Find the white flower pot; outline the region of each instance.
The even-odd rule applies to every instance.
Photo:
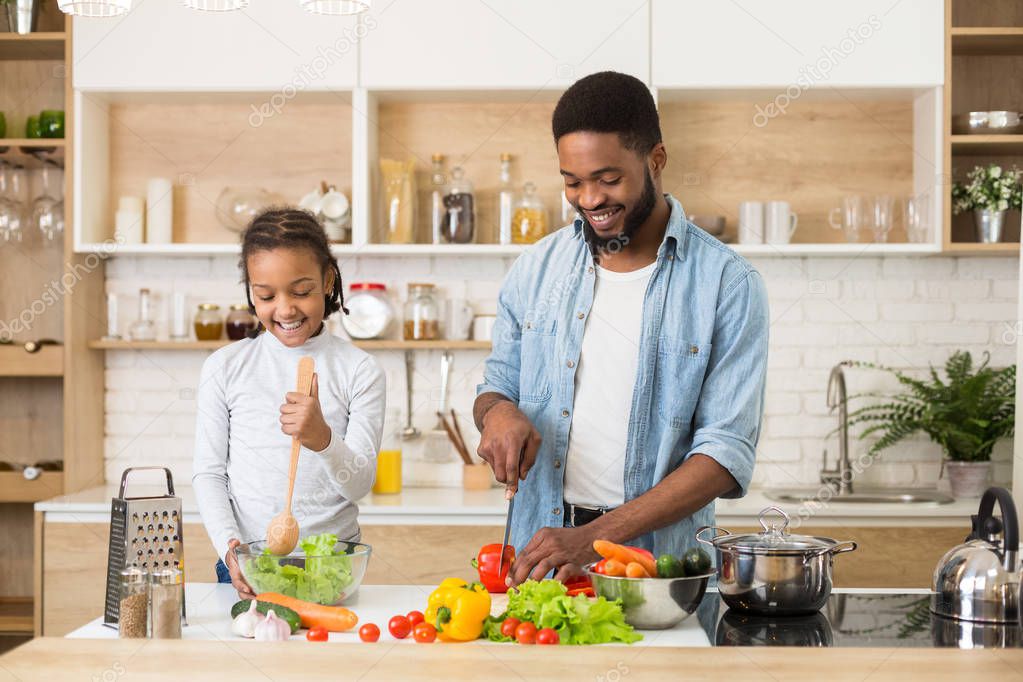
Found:
[[[968,462],[946,461],[945,466],[948,476],[952,495],[956,498],[978,498],[984,493],[988,486],[991,470],[991,462]]]

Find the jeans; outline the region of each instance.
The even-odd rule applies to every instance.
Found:
[[[229,570],[222,560],[218,560],[215,566],[215,568],[218,583],[224,583],[229,584],[232,582]]]

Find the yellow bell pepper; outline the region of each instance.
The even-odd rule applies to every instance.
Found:
[[[438,638],[444,641],[468,641],[477,639],[482,632],[485,619],[490,615],[491,605],[491,597],[482,584],[476,583],[469,584],[464,580],[456,578],[448,578],[443,581],[429,597],[426,611],[424,615],[425,621],[436,626]]]

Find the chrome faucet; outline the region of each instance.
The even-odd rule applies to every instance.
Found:
[[[849,457],[848,426],[847,393],[843,367],[851,365],[850,361],[843,361],[832,368],[829,378],[827,392],[827,405],[833,413],[836,407],[839,413],[839,457],[834,468],[828,468],[827,463],[827,450],[824,451],[820,479],[822,483],[833,486],[839,496],[853,493],[851,464]]]

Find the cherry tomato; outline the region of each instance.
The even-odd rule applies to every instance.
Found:
[[[408,618],[403,615],[396,615],[390,619],[388,626],[388,630],[393,637],[397,639],[403,639],[407,637],[412,630],[412,626]]]
[[[508,637],[515,638],[516,630],[520,624],[520,620],[513,617],[509,617],[502,622],[501,629],[501,635]]]
[[[549,628],[542,628],[536,634],[536,643],[540,645],[555,645],[560,643],[560,637],[556,630]]]
[[[372,623],[366,623],[359,630],[359,636],[361,641],[369,643],[376,642],[379,640],[380,634],[380,630],[378,626]]]
[[[532,622],[521,622],[515,632],[515,637],[519,644],[535,644],[536,640],[537,628]]]
[[[408,613],[406,617],[410,623],[413,628],[418,624],[425,621],[424,615],[421,611],[414,610]]]
[[[431,643],[435,641],[437,634],[435,627],[425,622],[421,622],[414,627],[413,634],[414,638],[417,643]]]
[[[308,641],[319,642],[323,642],[328,640],[328,632],[325,627],[318,626],[310,628],[306,634],[306,638]]]

